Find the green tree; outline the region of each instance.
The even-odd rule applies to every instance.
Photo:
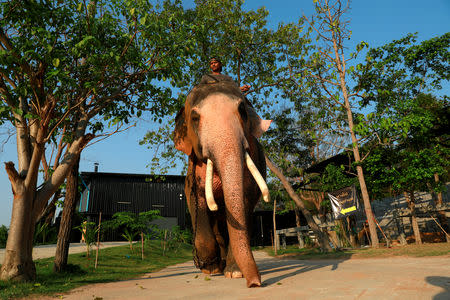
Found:
[[[352,185],[357,184],[357,179],[353,174],[349,174],[349,171],[344,169],[346,168],[343,165],[337,166],[333,164],[329,164],[325,169],[325,171],[320,177],[320,187],[323,192],[328,192],[336,190],[347,187]]]
[[[130,246],[130,250],[132,250],[132,243],[137,235],[146,233],[150,230],[156,228],[156,225],[149,223],[156,219],[161,218],[159,210],[149,210],[151,211],[142,212],[137,214],[130,212],[118,212],[114,214],[111,220],[104,223],[104,228],[111,228],[115,230],[119,230],[122,232],[122,236],[129,242]]]
[[[274,103],[269,96],[270,92],[276,85],[280,84],[282,80],[274,80],[273,72],[279,63],[277,60],[276,33],[266,27],[268,12],[265,8],[247,11],[243,9],[243,0],[216,0],[206,1],[198,0],[194,9],[190,10],[186,13],[187,22],[191,23],[192,43],[189,47],[189,64],[186,68],[183,79],[175,85],[180,89],[180,98],[184,99],[187,92],[200,80],[201,76],[209,72],[208,60],[213,56],[219,57],[224,65],[224,72],[232,77],[239,84],[251,84],[251,89],[247,96],[255,107],[264,111]],[[174,149],[172,139],[173,123],[175,116],[154,131],[149,131],[141,142],[154,150],[156,154],[150,164],[151,168],[163,173],[184,161],[184,155]],[[178,108],[182,107],[184,100],[178,102]]]
[[[179,1],[165,1],[160,5],[153,5],[147,1],[69,1],[57,1],[43,2],[10,0],[0,3],[1,16],[0,25],[0,93],[1,97],[0,110],[1,122],[11,122],[16,130],[18,159],[19,165],[17,171],[12,162],[4,164],[15,195],[6,255],[0,273],[1,279],[30,280],[35,279],[35,268],[32,259],[32,244],[35,222],[44,210],[50,198],[60,186],[84,147],[103,130],[104,124],[116,124],[129,122],[132,116],[140,116],[144,110],[150,110],[156,119],[173,108],[174,100],[167,85],[157,84],[167,79],[178,80],[182,78],[182,68],[186,63],[186,45],[189,41],[189,31],[183,21],[184,12]],[[42,185],[37,186],[39,166],[48,143],[58,135],[62,135],[67,145],[58,165],[53,167],[51,173]]]
[[[352,93],[348,86],[350,82],[347,75],[354,73],[354,67],[348,66],[350,60],[356,57],[357,53],[346,57],[346,51],[345,42],[350,38],[351,33],[347,27],[348,23],[345,15],[349,6],[343,1],[314,0],[316,14],[311,18],[303,17],[309,24],[309,30],[317,41],[311,55],[298,62],[291,78],[292,82],[300,89],[307,89],[309,94],[315,96],[309,99],[305,99],[305,104],[315,108],[316,113],[325,113],[325,117],[316,118],[316,125],[312,128],[323,128],[328,134],[313,137],[324,143],[333,143],[333,146],[339,146],[340,143],[334,143],[328,138],[341,137],[345,140],[350,139],[351,143],[349,147],[341,147],[346,150],[352,151],[356,165],[357,175],[362,195],[365,210],[367,217],[373,247],[378,247],[379,243],[364,174],[363,168],[360,163],[362,159],[360,152],[361,138],[357,136],[355,129],[356,124],[354,111],[354,102],[358,92]],[[358,53],[368,45],[362,41],[357,48]]]
[[[266,21],[268,13],[264,8],[253,11],[244,11],[242,7],[243,1],[239,0],[228,0],[226,1],[196,1],[196,8],[192,11],[193,23],[197,24],[193,27],[195,46],[191,56],[192,60],[186,74],[190,75],[180,88],[185,91],[198,81],[203,74],[207,73],[207,62],[211,56],[219,56],[225,65],[224,72],[234,77],[238,84],[249,83],[252,87],[247,96],[255,107],[262,110],[267,118],[272,118],[269,113],[273,111],[273,107],[279,103],[272,98],[280,95],[282,98],[299,96],[296,94],[288,92],[291,80],[290,63],[290,58],[295,57],[299,61],[309,48],[305,47],[305,39],[302,34],[303,24],[280,24],[276,31],[266,28]],[[154,143],[150,146],[159,154],[152,160],[152,166],[161,170],[161,160],[169,161],[168,166],[172,167],[183,159],[181,154],[174,150],[171,133],[173,125],[169,123],[167,126],[147,134],[142,143]],[[322,242],[323,249],[330,248],[328,242]],[[273,174],[284,175],[276,169]],[[320,230],[318,226],[311,224],[315,229]],[[297,137],[301,137],[301,131],[298,131]],[[287,157],[293,158],[293,151]],[[287,86],[280,91],[279,86]],[[314,223],[312,217],[307,221]],[[283,119],[280,113],[279,121]],[[304,147],[298,143],[299,148]],[[269,166],[275,166],[272,162]],[[283,181],[288,185],[288,181]]]
[[[275,215],[277,199],[282,201],[285,207],[293,208],[296,215],[297,226],[300,226],[300,210],[305,217],[307,222],[318,238],[320,248],[324,251],[331,251],[330,241],[328,237],[319,227],[313,218],[311,213],[314,209],[310,204],[311,199],[301,192],[295,192],[286,177],[300,179],[303,183],[303,169],[311,163],[312,159],[311,150],[313,143],[306,128],[309,124],[308,119],[300,116],[296,118],[291,114],[289,108],[281,111],[274,119],[275,127],[267,132],[264,143],[267,154],[276,162],[277,166],[267,156],[266,161],[269,168],[272,172],[280,181],[287,193],[281,192],[281,185],[273,183],[270,188],[275,187],[275,197],[271,197],[274,201],[274,233],[276,228],[275,221]],[[299,233],[298,237],[299,245],[304,245]],[[286,198],[287,194],[290,197]],[[295,202],[295,205],[290,205]]]
[[[414,210],[414,191],[428,191],[440,194],[443,188],[440,178],[447,178],[449,150],[448,139],[448,96],[438,96],[437,92],[442,88],[442,83],[450,79],[448,45],[450,41],[450,32],[441,36],[417,43],[417,36],[411,33],[399,40],[395,40],[383,46],[369,50],[364,63],[358,67],[358,89],[363,91],[361,103],[363,106],[374,105],[375,112],[361,119],[357,129],[361,132],[371,132],[376,139],[371,143],[379,148],[369,154],[367,164],[371,177],[371,189],[378,194],[385,192],[382,188],[388,186],[397,194],[404,193],[409,205],[416,242],[421,243],[420,234]],[[447,226],[447,219],[441,211],[437,216],[445,228]],[[437,196],[437,207],[442,203]]]
[[[439,104],[434,97],[419,95],[415,99],[419,101],[419,105],[414,108],[410,106],[411,110],[407,113],[399,111],[399,115],[404,116],[400,122],[406,121],[403,119],[419,119],[423,122],[411,123],[407,132],[400,138],[393,138],[397,142],[384,145],[380,145],[369,155],[365,164],[369,173],[371,189],[379,195],[386,193],[386,188],[391,189],[394,194],[404,194],[409,206],[416,243],[421,243],[420,233],[415,213],[415,204],[414,191],[424,191],[439,194],[445,187],[441,180],[435,178],[448,178],[449,156],[449,147],[444,143],[448,139],[447,134],[441,135],[439,127],[448,125],[439,118],[441,111],[446,111],[444,102],[440,102],[440,109],[432,109]],[[438,212],[438,217],[444,228],[448,229],[446,216]],[[394,129],[390,131],[392,139],[395,135]],[[420,103],[425,98],[427,102]]]

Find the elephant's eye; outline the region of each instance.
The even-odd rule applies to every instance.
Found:
[[[193,110],[191,113],[191,121],[194,123],[198,123],[200,119],[200,115],[197,111]]]
[[[238,107],[238,110],[241,117],[244,122],[247,121],[247,113],[245,107],[244,102],[241,102]]]

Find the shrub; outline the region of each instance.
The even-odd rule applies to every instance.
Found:
[[[6,245],[6,243],[8,235],[8,229],[5,225],[1,225],[3,226],[0,226],[0,247],[4,248]]]

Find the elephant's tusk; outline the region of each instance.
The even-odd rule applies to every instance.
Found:
[[[263,198],[265,202],[269,202],[270,200],[270,196],[268,188],[266,183],[256,166],[247,151],[245,154],[246,163],[248,168],[250,172],[253,176],[260,189],[262,193]]]
[[[214,199],[213,191],[212,187],[213,181],[213,162],[209,159],[207,159],[206,177],[205,180],[206,180],[205,185],[205,192],[206,200],[208,207],[211,211],[217,211],[218,207]]]

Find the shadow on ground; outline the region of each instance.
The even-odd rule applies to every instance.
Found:
[[[331,267],[332,271],[337,269],[340,263],[348,259],[319,260],[307,260],[284,259],[273,258],[271,259],[265,259],[257,263],[260,271],[261,275],[272,275],[275,277],[271,277],[263,281],[263,286],[267,286],[278,283],[284,279],[295,276],[299,274],[311,271],[318,269],[327,267]],[[290,271],[292,272],[285,273],[282,275],[276,276],[276,273]]]
[[[444,289],[444,291],[438,294],[433,297],[433,300],[446,300],[450,299],[450,277],[438,276],[429,276],[425,278],[427,282],[433,285],[438,286]]]

